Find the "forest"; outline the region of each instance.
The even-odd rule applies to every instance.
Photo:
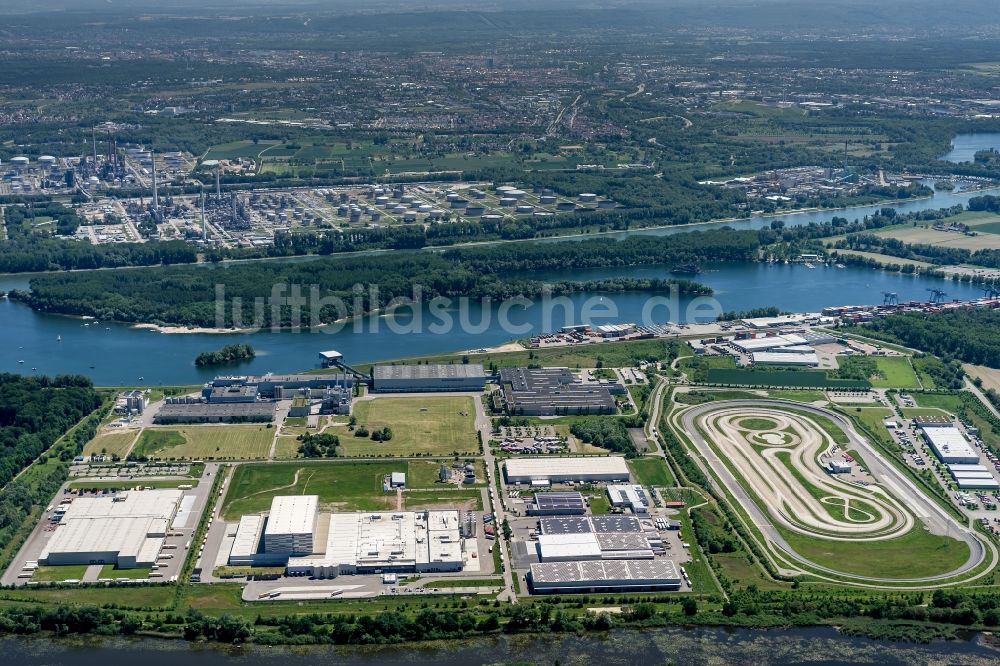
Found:
[[[198,355],[195,360],[195,366],[200,367],[229,364],[242,361],[251,360],[256,357],[256,353],[252,345],[248,344],[238,344],[234,343],[225,345],[219,350],[208,352],[203,352]]]
[[[854,326],[847,329],[869,337],[905,345],[933,354],[947,363],[952,359],[993,368],[1000,368],[1000,312],[991,309],[977,308],[962,308],[936,313],[905,312],[874,320],[863,326]]]
[[[613,278],[585,282],[565,281],[547,283],[511,272],[559,268],[572,269],[598,266],[659,265],[683,259],[716,260],[748,260],[758,252],[757,232],[720,230],[661,237],[637,237],[619,241],[563,242],[519,246],[516,250],[504,245],[456,250],[448,253],[402,252],[381,256],[376,263],[369,258],[319,259],[297,263],[273,262],[229,266],[222,270],[178,266],[38,276],[31,281],[31,292],[14,291],[9,295],[41,311],[89,316],[119,321],[245,328],[267,326],[313,326],[382,309],[416,298],[463,297],[493,300],[584,292],[667,291],[677,288],[681,294],[708,295],[712,290],[689,280]],[[284,300],[265,303],[272,295]]]

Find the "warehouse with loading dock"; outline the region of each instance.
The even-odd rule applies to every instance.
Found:
[[[173,489],[134,491],[106,496],[77,498],[69,506],[39,557],[39,562],[46,565],[113,564],[122,569],[150,567],[155,564],[170,525],[176,515],[184,491]]]
[[[615,560],[569,561],[531,564],[527,579],[532,593],[539,594],[602,592],[675,591],[680,589],[681,580],[674,561],[665,559],[651,560]]]
[[[625,458],[620,456],[588,456],[580,457],[511,458],[504,462],[504,471],[507,482],[513,484],[529,484],[539,486],[545,486],[555,483],[578,482],[628,482],[630,478]]]

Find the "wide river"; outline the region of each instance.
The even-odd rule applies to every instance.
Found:
[[[193,361],[197,354],[233,342],[250,342],[258,352],[257,359],[226,371],[253,372],[286,372],[314,367],[319,350],[336,349],[352,364],[491,346],[519,337],[552,330],[566,324],[586,323],[691,321],[713,310],[692,311],[690,298],[653,307],[648,294],[625,294],[603,297],[577,293],[560,307],[545,307],[542,303],[505,310],[507,326],[503,325],[499,304],[471,304],[465,311],[466,325],[459,325],[460,310],[449,311],[456,324],[444,332],[429,325],[438,322],[424,307],[419,321],[407,308],[391,319],[374,317],[337,330],[325,329],[308,332],[260,332],[252,334],[162,334],[111,322],[87,325],[79,319],[43,314],[8,300],[0,300],[0,371],[86,374],[100,385],[154,385],[199,383],[216,374],[216,370],[195,368]],[[950,298],[972,298],[982,295],[976,287],[935,278],[906,276],[859,268],[836,268],[736,263],[711,266],[697,280],[714,288],[717,309],[734,311],[774,305],[785,311],[815,311],[825,306],[882,302],[882,291],[896,292],[900,300],[927,299],[929,288],[943,288]],[[581,280],[615,276],[670,277],[665,266],[613,270],[553,271],[533,276],[549,280]],[[667,235],[691,230],[727,226],[739,229],[757,229],[770,224],[776,217],[756,216],[745,220],[607,234],[603,237],[622,238],[633,235]],[[789,226],[825,221],[839,215],[854,220],[875,212],[882,206],[865,206],[844,210],[826,210],[779,216]],[[964,204],[978,192],[937,192],[933,197],[893,205],[901,213]],[[954,143],[956,151],[1000,145],[1000,134],[958,135]],[[28,275],[0,275],[0,291],[28,287]]]
[[[379,666],[393,664],[448,666],[481,666],[504,663],[625,666],[633,664],[726,664],[736,666],[766,666],[772,664],[820,664],[827,666],[866,663],[887,665],[960,664],[970,666],[997,664],[1000,652],[975,641],[937,642],[925,645],[893,643],[841,636],[835,630],[823,628],[763,631],[757,630],[689,629],[673,628],[640,632],[619,630],[605,635],[525,637],[506,636],[414,646],[359,648],[270,649],[259,647],[236,649],[191,647],[180,641],[146,640],[78,643],[16,639],[0,640],[6,663],[22,666],[99,666],[140,663],[146,666],[204,666],[252,664],[256,666],[310,666],[318,664]]]

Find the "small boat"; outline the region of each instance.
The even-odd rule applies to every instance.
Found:
[[[834,265],[836,266],[835,267],[839,269],[843,269],[847,267],[844,264],[838,263]]]
[[[32,367],[31,370],[33,371],[37,371],[37,367]]]
[[[23,360],[19,360],[18,362],[19,364],[23,364],[26,362]]]
[[[806,268],[810,269],[814,269],[817,267],[816,266],[809,262],[807,262],[804,264]]]
[[[62,339],[61,335],[58,335],[57,338],[57,342],[61,342],[62,340]]]

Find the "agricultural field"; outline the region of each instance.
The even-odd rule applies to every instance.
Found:
[[[931,228],[932,224],[928,223],[924,226],[895,227],[889,230],[877,230],[875,234],[896,239],[909,244],[932,245],[942,247],[958,248],[973,251],[984,249],[1000,249],[1000,217],[987,214],[965,214],[943,220],[942,223],[959,222],[966,224],[975,235],[968,235],[958,232],[937,231]]]
[[[388,426],[392,432],[392,439],[387,442],[376,442],[367,437],[358,437],[349,432],[341,434],[341,444],[338,453],[345,456],[406,455],[426,454],[435,455],[449,455],[456,451],[462,454],[476,454],[479,448],[474,425],[474,403],[471,397],[422,396],[408,397],[377,397],[373,399],[357,401],[353,408],[359,429],[362,425],[372,433]]]
[[[160,458],[219,459],[262,459],[267,457],[271,446],[274,430],[263,425],[204,425],[200,426],[183,426],[164,428],[148,428],[143,431],[133,451],[134,455]]]
[[[84,446],[82,453],[84,456],[88,456],[97,454],[116,455],[122,458],[126,456],[139,435],[138,431],[132,430],[127,431],[109,432],[99,434]]]

